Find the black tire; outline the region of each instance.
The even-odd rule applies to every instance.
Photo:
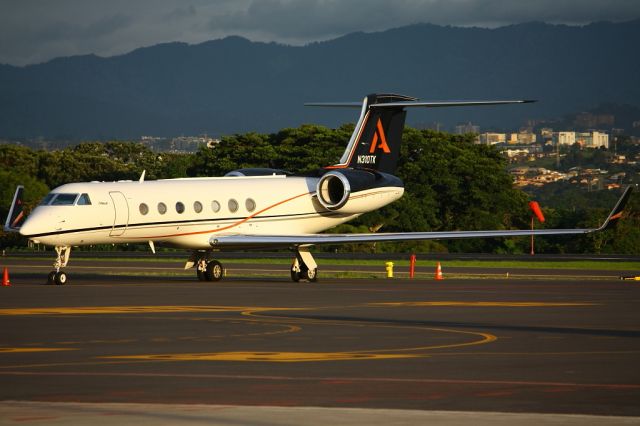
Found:
[[[56,271],[52,271],[48,274],[47,279],[47,285],[54,285],[55,283],[55,281]]]
[[[224,274],[224,269],[222,265],[219,261],[213,260],[207,263],[206,272],[206,277],[208,281],[219,281],[223,278]]]
[[[302,274],[304,279],[308,280],[310,282],[317,282],[318,278],[317,273],[318,272],[317,268],[313,268],[315,269],[305,269]]]
[[[296,271],[292,269],[291,270],[291,277],[292,281],[297,282],[299,282],[301,278],[301,276],[300,272]]]
[[[61,271],[60,271],[55,274],[55,278],[54,278],[56,286],[57,285],[65,285],[67,281],[67,276],[65,272]]]
[[[206,271],[202,271],[199,269],[197,269],[197,277],[199,281],[205,281],[207,280]]]

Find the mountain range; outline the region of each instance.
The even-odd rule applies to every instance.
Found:
[[[308,122],[333,126],[356,120],[357,110],[332,110],[302,107],[304,102],[361,100],[369,92],[394,92],[418,97],[424,100],[466,99],[537,99],[538,103],[511,106],[410,111],[408,123],[420,126],[438,121],[447,126],[468,121],[481,124],[482,128],[516,128],[528,119],[546,119],[594,107],[603,102],[640,106],[640,56],[636,51],[640,40],[640,19],[621,23],[601,22],[579,27],[532,22],[493,29],[455,27],[420,24],[379,32],[356,32],[336,39],[299,46],[254,42],[234,36],[193,45],[176,42],[141,48],[123,55],[103,58],[93,55],[58,58],[45,63],[20,67],[0,64],[0,137],[9,138],[124,139],[145,135],[166,136],[206,134],[215,136],[248,131],[270,132]]]

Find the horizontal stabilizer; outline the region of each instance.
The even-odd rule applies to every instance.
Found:
[[[520,104],[538,102],[535,100],[494,100],[490,101],[482,100],[470,100],[448,101],[438,101],[420,102],[416,101],[409,101],[374,103],[368,106],[372,108],[394,108],[417,107],[433,108],[448,107],[481,106],[485,106],[511,104]],[[304,106],[327,107],[362,108],[362,102],[323,102],[321,103],[305,103]]]

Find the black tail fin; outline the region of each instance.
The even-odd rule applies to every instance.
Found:
[[[338,164],[325,168],[330,169],[347,167],[374,170],[392,174],[395,172],[399,156],[402,136],[406,113],[404,109],[408,107],[422,107],[431,108],[515,104],[536,102],[532,100],[460,101],[440,101],[418,102],[417,98],[395,94],[371,94],[366,97],[362,104],[350,102],[330,103],[308,103],[307,106],[340,107],[361,107],[361,114],[345,151]]]
[[[15,232],[20,228],[21,224],[25,217],[24,214],[23,196],[24,192],[24,188],[22,185],[18,185],[16,189],[10,209],[5,223],[4,230],[7,232]]]
[[[392,174],[395,172],[399,156],[403,129],[405,121],[406,113],[402,105],[393,105],[385,106],[385,104],[400,102],[415,101],[415,98],[400,95],[388,94],[371,94],[364,99],[361,115],[345,151],[339,163],[328,168],[343,168],[347,167],[374,170]]]

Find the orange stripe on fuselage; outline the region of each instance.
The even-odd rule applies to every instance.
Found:
[[[288,202],[301,197],[313,194],[310,192],[306,192],[278,202],[259,211],[226,227],[201,231],[182,233],[180,233],[150,236],[122,237],[117,237],[123,239],[147,239],[154,240],[152,239],[175,237],[192,235],[207,234],[227,230],[240,225],[262,213]]]

